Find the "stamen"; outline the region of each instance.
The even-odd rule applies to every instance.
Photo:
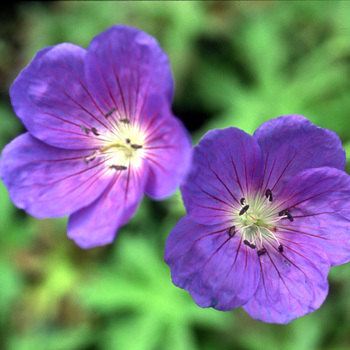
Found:
[[[279,216],[288,216],[286,217],[290,220],[289,221],[293,222],[294,220],[294,219],[289,210],[287,209],[285,209],[278,213]]]
[[[246,205],[240,210],[239,215],[240,216],[247,212],[248,208],[249,210],[249,205]]]
[[[231,238],[235,235],[236,231],[235,230],[235,226],[234,226],[230,227],[230,228],[228,232],[229,237]]]
[[[245,204],[245,199],[243,196],[240,200],[240,204],[243,205]]]
[[[265,193],[266,198],[268,198],[271,203],[273,199],[272,193],[270,189],[267,189]]]
[[[99,136],[100,135],[95,127],[92,127],[91,129],[92,133],[96,136]]]
[[[121,118],[123,119],[119,119],[119,121],[126,124],[130,124],[130,120],[126,118]]]
[[[113,114],[116,110],[117,109],[113,107],[113,108],[110,109],[104,116],[107,118]]]
[[[126,166],[120,165],[112,165],[109,167],[118,171],[126,170],[127,168]]]
[[[255,245],[251,243],[247,240],[244,240],[243,243],[249,247],[253,249],[257,248],[256,247]]]
[[[141,149],[142,147],[142,145],[132,144],[131,143],[131,148],[136,149]]]
[[[284,248],[282,244],[281,243],[278,247],[279,252],[281,252],[281,254],[284,250]]]
[[[262,234],[261,230],[259,226],[257,226],[258,234],[257,234],[255,239],[254,239],[252,243],[256,243],[255,242],[257,239],[258,237],[260,241],[261,246],[263,242],[262,238]]]
[[[257,251],[258,256],[260,256],[266,253],[266,248],[263,248]]]

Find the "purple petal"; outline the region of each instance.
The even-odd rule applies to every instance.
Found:
[[[243,307],[248,314],[258,320],[271,323],[287,323],[296,318],[314,311],[321,306],[327,295],[328,291],[327,275],[330,267],[327,256],[315,247],[298,242],[292,234],[291,234],[282,241],[285,248],[284,253],[279,252],[273,248],[273,243],[269,246],[266,242],[267,253],[260,257],[261,273],[261,279],[254,295]]]
[[[315,126],[305,118],[299,115],[287,115],[269,121],[261,125],[255,132],[253,137],[257,140],[265,157],[265,167],[262,185],[263,189],[269,188],[274,192],[278,192],[291,177],[301,171],[310,168],[326,166],[333,167],[343,170],[345,166],[346,156],[339,137],[332,131]]]
[[[84,69],[84,62],[86,50],[75,45],[66,43],[41,50],[32,61],[18,76],[10,88],[10,95],[14,110],[25,126],[32,135],[50,145],[70,149],[76,149],[91,148],[91,135],[87,135],[81,127],[90,128],[94,127],[98,130],[105,130],[107,127],[102,113],[98,108],[85,86]]]
[[[253,138],[253,137],[238,129],[234,128],[229,128],[222,130],[214,130],[207,133],[200,141],[194,150],[193,163],[190,172],[181,188],[183,198],[186,209],[189,216],[198,223],[207,224],[214,224],[224,222],[232,219],[232,212],[241,206],[240,199],[247,196],[248,194],[253,195],[257,189],[256,185],[260,183],[262,170],[261,165],[261,151],[259,146]]]
[[[255,292],[260,279],[260,273],[256,251],[245,246],[239,236],[229,237],[227,225],[206,226],[194,222],[186,215],[178,223],[170,233],[165,248],[165,261],[170,266],[173,283],[178,287],[188,290],[197,304],[202,307],[213,307],[219,310],[230,310],[244,304]]]
[[[294,219],[292,223],[285,221],[284,227],[295,234],[297,237],[306,236],[313,238],[320,249],[324,251],[330,260],[332,266],[342,264],[350,261],[350,233],[349,229],[350,221],[350,209],[349,205],[350,191],[350,179],[349,175],[338,169],[324,167],[326,168],[310,169],[298,174],[291,179],[276,199],[280,204],[280,210],[289,208],[290,212]]]
[[[106,174],[106,168],[103,162],[92,162],[86,165],[81,158],[92,153],[85,150],[69,150],[59,149],[45,144],[26,133],[19,136],[6,146],[2,152],[0,172],[2,180],[9,191],[10,197],[16,206],[25,210],[32,215],[39,218],[65,216],[93,202],[104,191],[111,179]]]
[[[122,172],[116,172],[114,179],[105,191],[95,202],[71,215],[68,222],[68,236],[76,242],[81,248],[89,248],[104,245],[112,242],[116,236],[118,228],[125,224],[135,212],[142,197],[144,189],[144,175],[130,168]]]
[[[106,30],[91,41],[86,59],[86,75],[90,91],[99,101],[102,107],[107,112],[114,109],[118,118],[125,118],[132,119],[141,113],[146,95],[159,94],[167,97],[167,103],[171,102],[173,94],[173,81],[168,58],[153,37],[137,29],[121,25],[117,25]]]
[[[158,199],[168,196],[175,191],[187,173],[190,165],[192,150],[189,136],[181,121],[173,117],[168,106],[157,98],[157,101],[162,108],[153,106],[147,113],[153,117],[148,117],[147,120],[143,120],[142,126],[147,136],[145,143],[145,165],[148,169],[149,176],[148,177],[145,191],[150,197]]]

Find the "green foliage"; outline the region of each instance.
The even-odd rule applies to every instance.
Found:
[[[2,22],[0,45],[1,60],[0,69],[0,149],[24,129],[12,111],[8,95],[9,84],[39,49],[62,42],[70,42],[87,47],[92,37],[113,24],[121,23],[137,27],[155,36],[169,56],[176,82],[175,111],[192,133],[194,144],[208,129],[235,126],[252,133],[262,122],[283,114],[302,114],[319,126],[332,129],[340,135],[346,151],[350,155],[349,81],[350,65],[350,2],[247,2],[205,1],[201,2],[165,1],[161,2],[87,1],[65,1],[61,2],[19,2]],[[122,229],[113,245],[89,250],[78,249],[65,235],[66,219],[36,220],[14,207],[4,186],[0,182],[0,349],[19,350],[181,350],[269,349],[304,350],[348,349],[350,341],[350,279],[350,264],[331,269],[329,296],[320,310],[284,326],[264,324],[251,319],[241,308],[227,313],[198,308],[188,293],[172,285],[169,269],[163,261],[164,244],[171,229],[185,212],[179,191],[164,202],[155,202],[145,198],[134,218]]]

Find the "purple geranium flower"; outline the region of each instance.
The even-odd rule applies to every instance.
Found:
[[[117,229],[126,223],[134,213],[144,193],[153,198],[160,199],[169,195],[177,188],[187,171],[191,156],[191,146],[189,137],[182,123],[173,116],[170,108],[173,94],[173,81],[168,59],[154,38],[136,29],[120,25],[112,27],[95,37],[87,50],[73,44],[65,43],[41,50],[20,74],[11,87],[10,94],[14,110],[28,131],[11,142],[2,152],[1,167],[1,177],[15,205],[38,218],[55,217],[70,215],[67,234],[80,246],[86,248],[110,243],[114,239]]]
[[[343,171],[345,164],[345,153],[337,136],[334,132],[317,127],[301,116],[290,114],[265,123],[251,136],[236,128],[209,131],[195,148],[193,166],[181,189],[187,212],[171,232],[165,248],[165,260],[170,266],[174,284],[189,291],[197,304],[202,307],[211,307],[221,310],[230,310],[241,306],[254,318],[265,322],[285,323],[318,309],[328,294],[327,275],[331,266],[342,264],[350,260],[350,177]]]

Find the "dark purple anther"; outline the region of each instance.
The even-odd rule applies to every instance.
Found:
[[[235,226],[234,226],[230,227],[230,228],[228,232],[229,237],[232,238],[235,234]]]
[[[257,248],[256,247],[255,245],[251,243],[247,240],[244,240],[243,243],[249,247],[253,249]]]
[[[94,127],[91,128],[92,133],[96,136],[99,136],[99,134],[96,128]]]
[[[263,248],[257,251],[258,256],[260,256],[266,253],[266,248]]]
[[[247,212],[248,208],[249,210],[249,205],[245,205],[240,211],[239,214],[240,216]]]
[[[112,108],[104,115],[106,118],[112,115],[116,110],[116,108],[112,107],[114,108]]]
[[[268,198],[271,203],[273,199],[272,193],[270,189],[267,189],[265,193],[266,198]]]
[[[110,168],[117,170],[126,170],[127,168],[126,166],[120,165],[111,165]]]

